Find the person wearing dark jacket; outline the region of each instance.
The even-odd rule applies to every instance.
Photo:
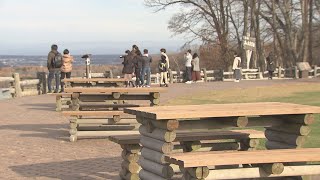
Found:
[[[167,78],[166,77],[168,69],[168,64],[166,60],[166,56],[162,55],[161,56],[161,60],[159,62],[158,69],[159,67],[160,77],[160,87],[164,87],[162,86],[168,87],[168,82],[166,80]],[[164,81],[164,85],[163,83]]]
[[[274,70],[275,72],[274,57],[272,52],[271,52],[266,59],[267,63],[267,71],[269,72],[269,76],[268,79],[271,79],[272,81],[273,75]]]
[[[130,86],[131,83],[134,88],[134,84],[132,80],[132,74],[133,76],[134,68],[133,57],[130,51],[128,49],[126,52],[126,55],[122,56],[124,59],[123,63],[122,63],[124,66],[122,72],[124,74],[124,78],[126,82],[125,83],[126,87]]]
[[[148,54],[148,50],[146,49],[144,49],[144,55],[142,57],[143,61],[142,62],[142,69],[141,80],[143,84],[143,86],[148,87],[150,87],[151,81],[151,70],[150,65],[152,61],[152,57]],[[145,84],[145,75],[147,76],[147,80]]]
[[[142,84],[141,77],[142,65],[143,61],[141,52],[142,51],[138,50],[137,49],[136,54],[133,59],[135,69],[136,81],[136,87],[138,87],[142,86],[143,82]]]
[[[58,93],[60,82],[60,68],[55,68],[53,62],[55,58],[59,53],[58,50],[58,46],[54,44],[51,46],[51,50],[48,54],[47,63],[47,67],[49,72],[48,79],[48,93],[52,93],[52,80],[55,78],[56,87],[54,93]]]

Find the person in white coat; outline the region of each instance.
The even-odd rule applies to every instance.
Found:
[[[233,68],[232,68],[234,72],[234,74],[235,82],[239,82],[241,78],[241,60],[240,56],[236,53],[234,55]]]
[[[184,83],[188,84],[191,84],[192,82],[192,59],[191,50],[188,50],[185,55],[185,59],[186,75],[186,82]]]

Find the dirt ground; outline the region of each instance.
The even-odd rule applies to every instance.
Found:
[[[9,100],[0,101],[0,137],[0,175],[0,179],[20,180],[21,179],[65,179],[69,180],[76,179],[118,179],[118,173],[120,169],[121,160],[120,156],[121,150],[119,146],[105,139],[94,139],[80,140],[75,143],[68,142],[68,120],[58,112],[55,112],[55,96],[51,95],[43,95],[39,96],[27,97]],[[244,81],[240,83],[226,82],[200,83],[188,85],[189,84],[174,84],[169,87],[168,92],[161,95],[162,104],[171,99],[179,96],[212,90],[220,90],[236,88],[247,88],[251,87],[276,85],[286,83],[320,83],[320,79],[313,79],[311,80],[285,80],[263,81]]]

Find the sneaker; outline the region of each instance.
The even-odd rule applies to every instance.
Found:
[[[64,93],[64,90],[62,90],[58,93]]]
[[[188,81],[184,83],[188,84],[191,84],[193,82],[190,81]]]
[[[150,88],[150,85],[148,85],[145,87]]]
[[[52,93],[58,93],[58,90],[56,90]]]

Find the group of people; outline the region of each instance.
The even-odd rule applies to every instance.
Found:
[[[150,87],[151,81],[151,69],[150,65],[152,61],[152,57],[149,54],[148,50],[146,49],[143,50],[143,55],[137,45],[133,45],[131,51],[126,49],[125,53],[127,53],[123,56],[119,56],[124,59],[122,63],[123,64],[123,68],[122,72],[124,75],[125,83],[126,87],[132,86],[133,87]],[[136,77],[136,82],[133,82],[132,78],[134,74]],[[145,74],[147,78],[145,83]]]
[[[71,56],[69,51],[70,50],[66,49],[63,51],[63,55],[58,52],[58,46],[54,44],[51,46],[51,50],[48,55],[47,63],[47,67],[49,71],[48,80],[48,93],[52,93],[52,80],[55,79],[56,85],[54,92],[54,93],[58,93],[59,91],[59,85],[61,85],[61,89],[60,92],[64,92],[64,84],[65,84],[62,80],[66,78],[71,78],[72,64],[74,60],[73,56]]]
[[[123,63],[123,68],[122,72],[126,81],[126,87],[132,86],[133,87],[150,87],[151,81],[151,69],[152,57],[148,54],[148,50],[144,49],[142,54],[137,45],[133,45],[131,51],[126,49],[125,55],[120,57],[124,59],[122,65]],[[200,62],[199,57],[197,53],[192,54],[191,50],[188,50],[185,54],[184,58],[185,60],[185,65],[186,69],[185,78],[187,84],[198,82],[201,80],[200,69]],[[160,51],[161,55],[160,59],[158,63],[158,70],[160,74],[160,87],[168,87],[168,73],[170,66],[170,61],[165,48],[161,48]],[[134,83],[132,79],[134,75],[136,77],[136,81]],[[146,76],[146,81],[144,80]]]

